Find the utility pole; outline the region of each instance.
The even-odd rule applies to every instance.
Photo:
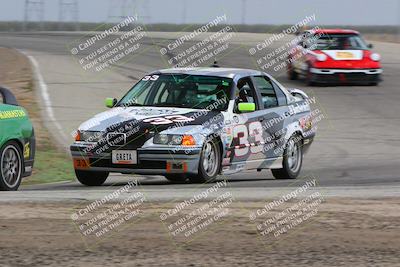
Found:
[[[79,31],[80,27],[79,22],[79,10],[78,1],[76,0],[59,0],[59,30],[62,30],[65,22],[67,22],[69,17],[71,22],[75,23],[75,31]]]
[[[183,3],[182,19],[182,23],[185,24],[187,23],[187,1],[189,0],[181,0],[183,1],[182,5]]]
[[[247,9],[246,11],[247,5],[247,0],[241,0],[242,2],[242,8],[241,23],[242,24],[244,25],[246,21],[246,17],[247,13],[246,15],[247,11],[246,13]]]
[[[38,22],[39,22],[39,26],[40,30],[44,30],[44,0],[25,0],[24,21],[23,25],[23,29],[24,31],[28,30],[28,23],[32,21],[32,18],[36,17]]]
[[[151,22],[151,17],[149,5],[150,5],[150,0],[143,0],[138,2],[140,2],[140,5],[136,7],[139,9],[139,18],[142,22],[142,23],[146,24],[150,24]]]
[[[398,34],[397,38],[399,43],[400,43],[400,1],[397,1],[397,11],[398,27]]]

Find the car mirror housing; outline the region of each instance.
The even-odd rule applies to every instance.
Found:
[[[368,44],[368,48],[372,49],[373,48],[373,44]]]
[[[1,87],[0,88],[0,102],[2,102],[4,104],[18,106],[18,103],[15,97],[11,92],[11,91],[5,88]]]
[[[114,107],[117,103],[118,102],[116,98],[106,98],[105,101],[105,106],[109,108],[110,108]]]
[[[295,97],[299,97],[303,99],[307,99],[309,98],[307,94],[303,91],[299,89],[289,89],[291,95]]]
[[[255,108],[255,103],[249,103],[245,102],[247,103],[239,103],[238,106],[238,111],[242,113],[252,112],[255,111],[256,107]]]

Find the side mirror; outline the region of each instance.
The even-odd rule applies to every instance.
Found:
[[[18,106],[18,103],[15,97],[11,92],[11,91],[5,88],[1,87],[0,88],[0,99],[3,104]]]
[[[105,106],[109,108],[110,108],[114,107],[117,103],[119,101],[115,98],[106,98],[105,101]]]
[[[252,112],[255,111],[255,103],[239,103],[238,106],[238,111],[242,113]]]
[[[290,94],[294,97],[299,97],[303,99],[307,99],[309,98],[307,94],[301,90],[299,89],[289,89]]]
[[[373,44],[368,44],[368,46],[367,44],[368,48],[372,49],[373,48]]]

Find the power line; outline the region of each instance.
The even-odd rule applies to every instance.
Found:
[[[44,0],[25,0],[24,21],[23,27],[25,31],[28,29],[28,23],[32,22],[32,20],[35,16],[39,24],[40,31],[44,29]]]
[[[119,22],[129,17],[137,15],[139,20],[143,23],[151,23],[151,17],[150,10],[149,6],[150,0],[144,0],[140,1],[136,0],[110,0],[109,3],[108,17],[107,20],[109,22]]]
[[[69,16],[70,21],[75,22],[75,30],[79,30],[79,10],[78,1],[76,0],[59,0],[59,29],[61,30],[63,27],[65,22],[67,22]]]

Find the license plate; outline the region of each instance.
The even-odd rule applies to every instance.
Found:
[[[81,158],[76,158],[72,161],[74,161],[74,168],[77,169],[88,169],[90,165],[89,163],[89,159]]]
[[[353,53],[349,52],[337,52],[336,54],[337,58],[344,59],[353,59],[354,57]]]
[[[135,150],[113,150],[112,153],[112,163],[115,164],[137,164],[137,151]]]

